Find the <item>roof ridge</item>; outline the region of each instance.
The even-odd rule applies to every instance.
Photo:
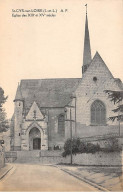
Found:
[[[70,79],[83,79],[81,77],[79,78],[48,78],[36,79],[21,79],[21,81],[31,80],[29,81],[33,80],[31,81],[35,80],[33,81],[40,80],[60,80],[65,79],[63,80],[67,79],[65,80]]]

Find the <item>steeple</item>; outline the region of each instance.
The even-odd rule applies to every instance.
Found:
[[[23,101],[23,99],[20,86],[18,82],[18,87],[16,92],[16,96],[15,97],[14,102],[17,101]]]
[[[88,24],[87,9],[87,4],[85,5],[86,7],[86,15],[85,26],[85,30],[84,45],[83,60],[82,73],[84,73],[87,69],[91,61],[91,53],[90,40],[89,33]]]

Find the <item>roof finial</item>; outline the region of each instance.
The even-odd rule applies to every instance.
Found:
[[[85,4],[86,8],[86,16],[87,14],[87,4]]]

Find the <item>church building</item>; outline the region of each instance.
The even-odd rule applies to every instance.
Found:
[[[107,119],[114,114],[112,110],[116,106],[109,100],[105,90],[114,90],[118,91],[123,89],[122,83],[120,79],[114,78],[110,71],[98,52],[97,51],[92,59],[91,52],[90,39],[89,35],[88,20],[87,14],[86,12],[85,27],[84,48],[83,57],[82,74],[82,78],[68,78],[62,79],[58,78],[50,79],[28,79],[22,80],[18,86],[15,97],[14,102],[15,107],[13,116],[11,120],[11,150],[17,150],[15,151],[24,150],[28,151],[31,150],[48,150],[63,147],[66,139],[71,137],[79,137],[82,139],[90,139],[94,140],[96,137],[100,138],[114,134],[118,134],[119,130],[118,121],[112,122]],[[122,131],[122,124],[121,129]]]

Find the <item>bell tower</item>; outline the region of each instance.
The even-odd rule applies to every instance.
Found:
[[[16,94],[14,101],[14,106],[15,104],[14,111],[14,150],[21,150],[21,138],[22,120],[23,116],[22,118],[23,110],[23,97],[22,97],[20,85],[18,83],[18,86]]]

